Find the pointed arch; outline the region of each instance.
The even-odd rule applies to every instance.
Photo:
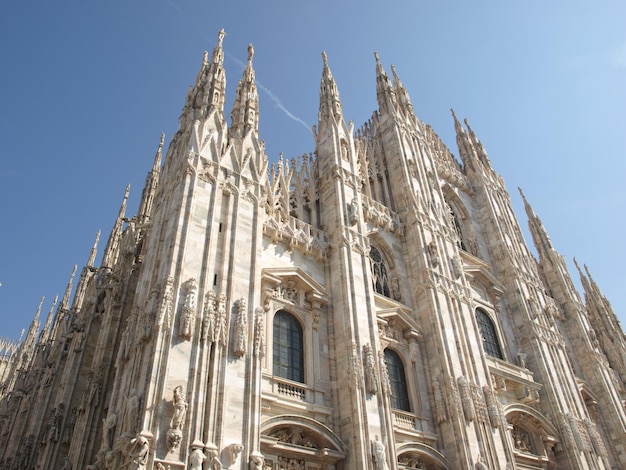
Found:
[[[450,212],[451,221],[454,225],[455,230],[458,236],[457,244],[460,249],[476,256],[479,255],[475,239],[472,228],[466,221],[472,220],[464,204],[456,193],[449,185],[445,185],[442,189],[444,195],[444,199]]]
[[[373,286],[375,292],[389,298],[399,301],[401,301],[401,296],[397,271],[392,252],[382,237],[375,232],[369,235],[369,242],[370,250],[369,254]]]

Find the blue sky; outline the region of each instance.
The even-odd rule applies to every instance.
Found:
[[[626,201],[626,86],[626,3],[619,1],[486,2],[436,1],[341,2],[153,0],[101,2],[35,0],[28,2],[4,2],[0,8],[0,278],[0,336],[17,337],[29,324],[43,295],[46,313],[56,293],[62,294],[74,264],[85,265],[97,230],[102,229],[105,243],[128,183],[132,184],[128,211],[133,214],[162,131],[166,133],[166,144],[175,131],[187,88],[193,83],[205,50],[214,48],[218,30],[226,29],[227,115],[247,56],[247,43],[255,44],[254,65],[260,91],[260,131],[269,159],[276,160],[281,151],[288,158],[314,150],[310,127],[317,122],[321,53],[325,49],[340,91],[345,117],[359,127],[376,108],[374,50],[388,70],[394,64],[412,99],[418,117],[431,125],[453,152],[457,154],[450,108],[468,120],[486,148],[495,168],[504,178],[525,234],[527,223],[517,186],[521,187],[570,267],[574,256],[587,266],[624,322],[626,318],[625,273],[626,255],[622,246],[626,225],[622,210]]]

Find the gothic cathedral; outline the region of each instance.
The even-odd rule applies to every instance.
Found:
[[[125,215],[128,190],[97,267],[97,238],[83,271],[72,273],[65,294],[40,328],[40,308],[24,339],[0,344],[0,469],[259,470],[626,469],[626,341],[616,315],[587,270],[579,268],[584,300],[528,201],[524,200],[537,258],[526,245],[507,190],[472,129],[453,115],[459,158],[454,157],[431,128],[417,118],[407,92],[392,66],[390,78],[376,54],[376,89],[378,108],[361,128],[345,123],[338,89],[324,53],[318,122],[314,129],[315,153],[269,165],[258,133],[259,105],[251,45],[228,125],[224,114],[225,78],[222,30],[212,55],[205,54],[194,85],[187,94],[178,130],[171,140],[162,165],[163,137],[146,181],[136,216]]]

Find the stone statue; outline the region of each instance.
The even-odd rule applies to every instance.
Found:
[[[175,409],[170,425],[172,429],[181,429],[184,422],[188,405],[185,396],[185,390],[183,386],[179,385],[174,389],[173,396],[173,404]]]
[[[130,441],[131,446],[129,452],[130,461],[129,470],[145,470],[148,459],[149,453],[149,442],[144,436],[139,435]]]
[[[189,457],[190,470],[202,470],[203,463],[207,458],[203,451],[204,445],[201,441],[195,440],[191,446],[192,450]]]
[[[481,454],[479,454],[476,462],[475,465],[476,470],[488,470],[488,468]]]
[[[252,470],[263,470],[264,468],[264,457],[259,451],[255,451],[250,454],[250,458],[249,469]]]
[[[386,450],[384,445],[377,434],[371,444],[375,467],[375,470],[388,470],[388,466],[386,460]]]
[[[226,446],[222,452],[223,456],[223,463],[227,468],[234,464],[242,450],[243,450],[243,446],[240,444],[231,444]]]
[[[114,432],[117,422],[117,417],[116,413],[112,412],[103,421],[103,437],[102,450],[108,450],[112,448],[112,443]]]
[[[207,453],[208,467],[207,465],[208,470],[222,470],[223,468],[221,463],[219,459],[219,452],[217,447],[212,443],[208,443],[205,447]]]

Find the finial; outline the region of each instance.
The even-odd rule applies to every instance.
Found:
[[[379,62],[380,60],[379,55],[377,51],[374,51],[374,54],[376,62]]]
[[[325,51],[322,51],[322,56],[324,65],[327,66],[328,66],[328,62],[327,55]]]
[[[162,132],[161,135],[159,147],[162,148],[164,144],[165,134],[166,133]]]
[[[248,47],[248,64],[251,64],[254,54],[254,48],[252,44],[249,44]]]
[[[203,65],[207,65],[208,63],[208,52],[205,50],[203,54]]]
[[[217,47],[222,47],[223,40],[226,34],[223,28],[218,32],[218,43]]]

